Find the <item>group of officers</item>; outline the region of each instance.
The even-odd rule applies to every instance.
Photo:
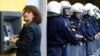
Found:
[[[71,54],[68,54],[68,51],[69,50],[64,48],[68,46],[69,45],[76,46],[80,46],[84,45],[84,43],[91,41],[90,42],[100,38],[99,35],[100,37],[100,30],[99,23],[97,21],[100,17],[100,11],[98,7],[97,6],[90,3],[88,3],[84,5],[81,3],[76,3],[72,5],[71,4],[69,1],[61,1],[60,3],[56,1],[52,1],[48,3],[47,8],[47,13],[48,11],[47,16],[47,56],[71,56]],[[80,56],[86,56],[84,55],[77,55]],[[66,54],[67,52],[67,55],[64,54]]]

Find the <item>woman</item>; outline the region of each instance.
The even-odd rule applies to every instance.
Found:
[[[39,25],[41,23],[42,19],[39,11],[35,6],[29,5],[27,6],[23,9],[23,14],[24,20],[26,23],[22,29],[19,35],[19,39],[17,38],[15,37],[17,36],[12,36],[10,40],[11,43],[16,44],[17,48],[17,51],[16,56],[41,56],[40,49],[41,35],[41,31]]]

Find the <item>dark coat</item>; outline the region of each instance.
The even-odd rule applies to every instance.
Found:
[[[91,16],[89,20],[90,22],[93,26],[96,31],[96,32],[100,32],[99,24],[98,23],[95,17],[93,16]]]
[[[75,33],[83,36],[82,31],[83,26],[84,28],[82,19],[79,19],[77,18],[73,15],[72,15],[69,20],[70,20],[71,24],[71,28],[76,30],[74,31]]]
[[[47,21],[47,43],[48,47],[63,47],[64,44],[65,46],[65,41],[67,43],[71,42],[71,43],[76,45],[77,43],[76,39],[73,37],[75,36],[73,32],[71,30],[68,25],[68,20],[66,20],[66,17],[61,16],[63,15],[52,14],[48,15],[50,14],[48,14]]]
[[[30,23],[22,28],[22,29],[19,35],[19,41],[18,39],[16,43],[17,49],[17,51],[16,56],[41,56],[40,49],[41,35],[41,31],[39,26],[40,25],[34,22],[32,22]]]
[[[76,30],[74,31],[76,35],[77,34],[83,36],[84,36],[85,31],[84,33],[85,29],[86,31],[85,27],[85,23],[82,18],[80,19],[76,18],[76,16],[74,15],[72,15],[69,20],[70,20],[71,24],[70,26],[73,30],[74,29]],[[85,41],[85,38],[83,38],[79,40],[84,41]]]
[[[89,17],[91,16],[85,15],[83,16],[85,23],[85,27],[86,25],[85,30],[86,28],[84,36],[89,40],[94,40],[94,37],[96,33],[96,31],[95,27],[93,27],[97,25],[93,24],[96,22],[93,22],[91,18]],[[94,26],[93,26],[93,25],[94,25]]]

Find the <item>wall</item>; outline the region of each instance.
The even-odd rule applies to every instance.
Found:
[[[26,3],[26,0],[0,0],[0,11],[22,11],[22,10],[24,7]]]

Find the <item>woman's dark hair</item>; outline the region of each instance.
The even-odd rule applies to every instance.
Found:
[[[37,7],[36,7],[32,5],[28,5],[24,7],[26,8],[23,9],[23,14],[28,11],[33,13],[35,16],[34,20],[33,21],[39,24],[42,22],[42,18],[40,12]]]

